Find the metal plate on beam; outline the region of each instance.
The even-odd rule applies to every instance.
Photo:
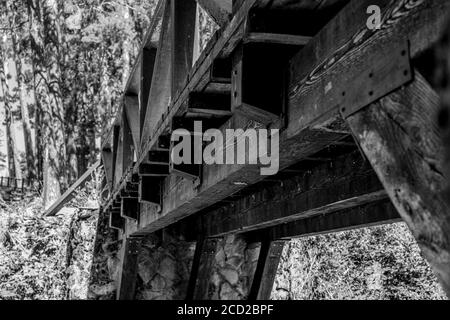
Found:
[[[340,112],[345,119],[363,108],[375,102],[413,79],[413,73],[410,60],[409,51],[409,44],[407,40],[388,43],[367,61],[368,64],[364,71],[357,74],[349,82],[341,83],[336,83],[333,90],[333,94],[339,103]]]

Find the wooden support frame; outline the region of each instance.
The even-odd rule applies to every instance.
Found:
[[[186,300],[209,300],[208,291],[210,280],[212,274],[218,242],[222,239],[201,239],[197,241],[196,248],[194,255],[194,260],[192,265],[191,274],[189,281]]]
[[[201,233],[207,237],[215,237],[230,234],[247,232],[266,228],[275,225],[284,224],[309,217],[324,215],[343,210],[359,207],[367,204],[380,202],[387,199],[387,195],[370,165],[360,155],[358,151],[343,155],[332,161],[320,164],[295,177],[281,180],[264,187],[237,200],[231,201],[227,204],[214,210],[207,210],[195,216],[190,219],[190,230],[195,234]],[[201,230],[196,227],[201,225]]]
[[[391,94],[348,118],[349,123],[361,147],[377,173],[394,205],[413,233],[424,255],[435,271],[445,291],[450,295],[450,208],[443,192],[447,186],[447,182],[442,173],[444,156],[439,129],[435,120],[439,111],[439,100],[438,96],[422,76],[416,71],[414,81],[409,85]]]
[[[267,237],[278,240],[289,240],[295,238],[299,238],[344,231],[365,227],[401,222],[402,220],[397,211],[388,198],[383,201],[372,203],[317,216],[313,216],[284,224],[277,225],[272,227],[247,233],[246,237],[253,241],[257,241],[263,237]]]
[[[182,87],[192,66],[193,60],[196,26],[197,4],[195,0],[170,0],[171,5],[172,40],[172,59],[171,63],[172,69],[172,96],[175,97]]]
[[[137,277],[137,262],[142,239],[136,238],[129,238],[122,241],[121,255],[120,262],[121,260],[120,270],[118,273],[117,285],[116,300],[133,300],[135,296]]]
[[[139,184],[139,202],[144,203],[152,204],[160,207],[162,203],[162,197],[161,188],[162,179],[159,177],[151,177],[141,176]]]
[[[124,229],[125,222],[121,215],[121,207],[119,206],[118,208],[114,208],[114,206],[109,212],[109,224],[110,228],[115,229],[121,231],[125,230]]]
[[[124,117],[124,121],[126,121],[132,138],[133,144],[133,150],[135,151],[139,150],[140,144],[140,119],[139,100],[139,96],[132,96],[128,95],[124,97],[124,108],[125,112]]]
[[[144,47],[142,55],[142,69],[141,84],[141,88],[139,96],[140,110],[140,138],[142,134],[145,122],[150,91],[151,91],[152,81],[155,64],[157,53],[157,49],[153,45],[148,48]]]
[[[140,205],[137,198],[137,194],[136,193],[136,197],[130,198],[124,197],[122,198],[121,207],[121,216],[126,219],[129,219],[137,221],[139,218],[140,209]]]
[[[249,295],[247,299],[251,301],[258,300],[270,300],[273,285],[284,246],[287,241],[282,240],[273,241],[269,240],[262,241],[256,270],[253,279]]]

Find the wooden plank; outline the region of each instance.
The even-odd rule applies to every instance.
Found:
[[[195,0],[171,0],[172,10],[172,16],[171,20],[173,33],[172,40],[172,96],[175,97],[177,93],[182,87],[185,82],[193,62],[195,31],[197,8],[197,4]]]
[[[408,225],[417,240],[423,254],[436,273],[445,291],[450,295],[450,208],[444,193],[447,183],[443,174],[444,152],[439,128],[435,120],[439,111],[439,98],[426,81],[419,73],[415,71],[415,79],[413,83],[395,92],[366,108],[348,119],[351,128],[362,149],[379,177],[398,212]]]
[[[92,178],[92,174],[97,170],[100,165],[101,161],[98,161],[83,174],[65,193],[49,208],[44,212],[44,216],[53,216],[59,212],[64,206],[67,203],[74,198],[74,191],[78,188],[82,186],[88,181]]]
[[[275,241],[267,240],[262,241],[257,265],[253,279],[249,295],[247,299],[251,301],[260,300],[270,300],[273,285],[284,246],[287,241],[281,240]]]
[[[198,255],[200,254],[200,261],[198,265],[198,270],[197,275],[201,275],[195,278],[195,287],[193,295],[193,300],[209,300],[210,298],[208,289],[213,270],[215,260],[215,256],[217,251],[217,246],[220,239],[206,239],[202,245],[198,248],[201,254],[196,252],[195,254]],[[194,278],[192,281],[194,282]]]
[[[169,104],[171,97],[171,81],[172,73],[171,64],[172,40],[171,5],[170,1],[165,1],[165,6],[161,28],[160,38],[158,44],[158,48],[155,65],[153,72],[149,97],[143,128],[141,144],[145,144],[150,137],[151,131],[156,127],[157,123]],[[141,147],[142,151],[146,152],[144,146]]]
[[[139,173],[138,171],[139,176],[154,177],[164,177],[169,175],[169,164],[152,164],[144,163],[139,166]]]
[[[329,72],[341,74],[341,78],[334,78],[338,82],[346,82],[348,73],[354,63],[361,68],[359,61],[366,61],[366,69],[370,67],[371,56],[378,47],[400,38],[410,38],[412,56],[424,50],[437,39],[436,31],[443,20],[439,13],[446,10],[448,3],[422,1],[411,7],[399,7],[397,2],[382,5],[384,21],[390,21],[381,32],[367,32],[365,11],[371,1],[359,1],[351,3],[316,37],[291,60],[288,107],[293,117],[289,117],[289,124],[298,129],[281,132],[280,143],[280,169],[285,168],[345,137],[348,131],[339,114],[339,107],[332,102],[316,106],[314,97],[322,96],[328,84],[327,77]],[[254,184],[262,179],[258,167],[234,165],[235,166],[205,166],[202,175],[202,185],[195,190],[189,182],[178,181],[170,188],[171,192],[165,196],[163,211],[159,213],[150,211],[146,212],[137,228],[130,226],[130,234],[151,232],[174,222],[215,203],[240,190],[246,185]],[[233,128],[234,116],[223,127],[229,126]],[[393,17],[399,9],[403,14]],[[304,112],[292,112],[295,108]],[[237,185],[237,181],[246,183]]]
[[[134,164],[135,152],[132,129],[131,129],[126,112],[125,108],[122,120],[123,136],[122,146],[123,150],[123,156],[122,169],[123,171],[121,175],[122,176],[130,169],[132,168]]]
[[[192,264],[191,271],[190,275],[187,289],[186,298],[185,300],[190,301],[192,301],[194,297],[195,292],[197,283],[199,276],[199,272],[203,251],[206,241],[204,238],[198,238],[196,242],[196,245],[193,259]]]
[[[113,207],[110,211],[109,218],[109,227],[116,230],[121,231],[123,231],[125,222],[123,218],[121,216],[120,205],[117,209]]]
[[[263,230],[252,232],[246,235],[250,239],[260,239],[261,235],[268,236],[273,239],[281,239],[288,240],[294,238],[298,238],[338,232],[361,228],[393,223],[403,221],[388,198],[382,201],[340,211],[322,215],[314,216],[296,221],[271,227]]]
[[[214,20],[219,26],[225,26],[229,21],[232,10],[233,0],[196,0],[201,6]]]
[[[105,172],[105,177],[107,182],[110,188],[114,187],[113,186],[113,172],[112,168],[113,162],[113,155],[112,151],[107,149],[103,149],[101,153],[103,167]]]
[[[194,234],[202,232],[205,237],[212,237],[261,229],[274,225],[286,223],[312,216],[317,216],[364,205],[368,203],[380,202],[387,198],[387,195],[373,170],[369,164],[361,158],[359,151],[348,155],[344,155],[330,162],[318,164],[316,167],[310,168],[303,174],[274,182],[237,200],[231,201],[226,205],[213,210],[207,210],[191,219],[191,223]],[[202,230],[198,230],[195,226],[202,226]]]
[[[123,126],[120,126],[118,132],[117,145],[116,149],[117,151],[115,155],[114,177],[114,185],[115,187],[119,186],[124,172],[124,167],[123,165],[126,158],[124,155],[124,133]]]
[[[157,48],[153,47],[148,48],[144,48],[143,51],[142,70],[141,89],[139,97],[140,99],[140,136],[142,135],[147,109],[148,104],[148,100],[151,88],[151,80],[152,82],[154,68],[157,54]]]
[[[126,117],[129,127],[131,131],[134,148],[135,151],[139,150],[140,144],[140,126],[139,103],[139,96],[125,96],[124,107]]]
[[[162,202],[161,189],[161,177],[147,177],[143,176],[140,178],[139,189],[139,202],[144,203],[152,204],[154,205],[161,206]]]
[[[117,156],[119,147],[120,131],[120,125],[114,125],[113,127],[112,134],[112,138],[113,144],[112,149],[113,153],[112,178],[112,184],[113,184],[112,188],[113,190],[116,185],[116,174]]]
[[[141,244],[141,239],[130,238],[122,240],[121,257],[121,263],[120,268],[118,274],[117,287],[116,300],[134,300],[136,288],[137,278],[138,257]]]
[[[263,33],[251,32],[246,35],[243,40],[244,43],[262,43],[269,44],[286,45],[290,45],[302,47],[306,45],[312,38],[307,36],[302,36],[285,34],[267,33]]]

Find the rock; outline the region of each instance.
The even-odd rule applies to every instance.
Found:
[[[155,292],[151,290],[143,290],[140,294],[140,298],[143,300],[159,300],[160,298],[165,296],[159,292]]]
[[[239,277],[238,272],[235,270],[230,268],[226,268],[219,271],[226,281],[232,285],[236,285],[238,283]]]
[[[176,263],[173,259],[168,256],[166,256],[161,262],[159,268],[159,273],[165,278],[170,280],[174,280],[176,277]]]
[[[221,300],[239,300],[239,295],[227,282],[223,283],[220,289],[220,293],[219,296]]]
[[[111,295],[115,292],[116,288],[114,282],[110,282],[110,283],[103,285],[93,285],[89,287],[90,294],[91,293],[92,293],[97,296],[106,296]]]
[[[164,290],[166,286],[166,282],[164,278],[161,275],[157,274],[156,274],[154,278],[151,280],[150,284],[152,291],[156,291],[159,292]]]
[[[157,265],[152,261],[146,258],[148,258],[149,257],[142,259],[138,264],[138,274],[141,278],[145,285],[147,285],[154,277],[157,272],[156,269],[157,269]]]

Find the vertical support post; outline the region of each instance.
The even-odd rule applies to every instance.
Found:
[[[121,264],[120,269],[118,274],[117,285],[117,300],[133,300],[135,295],[136,288],[137,274],[137,263],[139,251],[141,243],[141,239],[137,238],[129,238],[123,240],[121,251]]]
[[[141,88],[139,96],[140,110],[140,137],[142,137],[143,128],[147,111],[148,103],[151,87],[157,52],[157,48],[152,46],[149,48],[144,48],[142,58],[142,67],[141,84]]]
[[[172,97],[175,97],[177,92],[181,89],[191,68],[193,60],[193,54],[196,25],[197,4],[195,0],[171,0],[172,8],[172,52]]]
[[[283,249],[286,242],[285,240],[274,241],[266,240],[261,243],[261,247],[255,274],[253,278],[252,284],[248,298],[249,301],[260,300],[269,300],[271,293],[277,270]]]
[[[436,121],[439,108],[439,97],[421,75],[416,71],[414,81],[405,87],[381,99],[377,102],[351,116],[347,119],[354,136],[369,160],[383,185],[392,202],[403,219],[408,225],[416,239],[424,255],[436,273],[446,293],[450,296],[450,209],[444,193],[446,182],[443,172],[443,165],[444,153],[439,129]]]
[[[191,274],[189,281],[186,300],[209,300],[209,286],[216,254],[217,246],[219,239],[202,239],[197,242],[196,250],[194,256],[194,260],[192,265]]]

